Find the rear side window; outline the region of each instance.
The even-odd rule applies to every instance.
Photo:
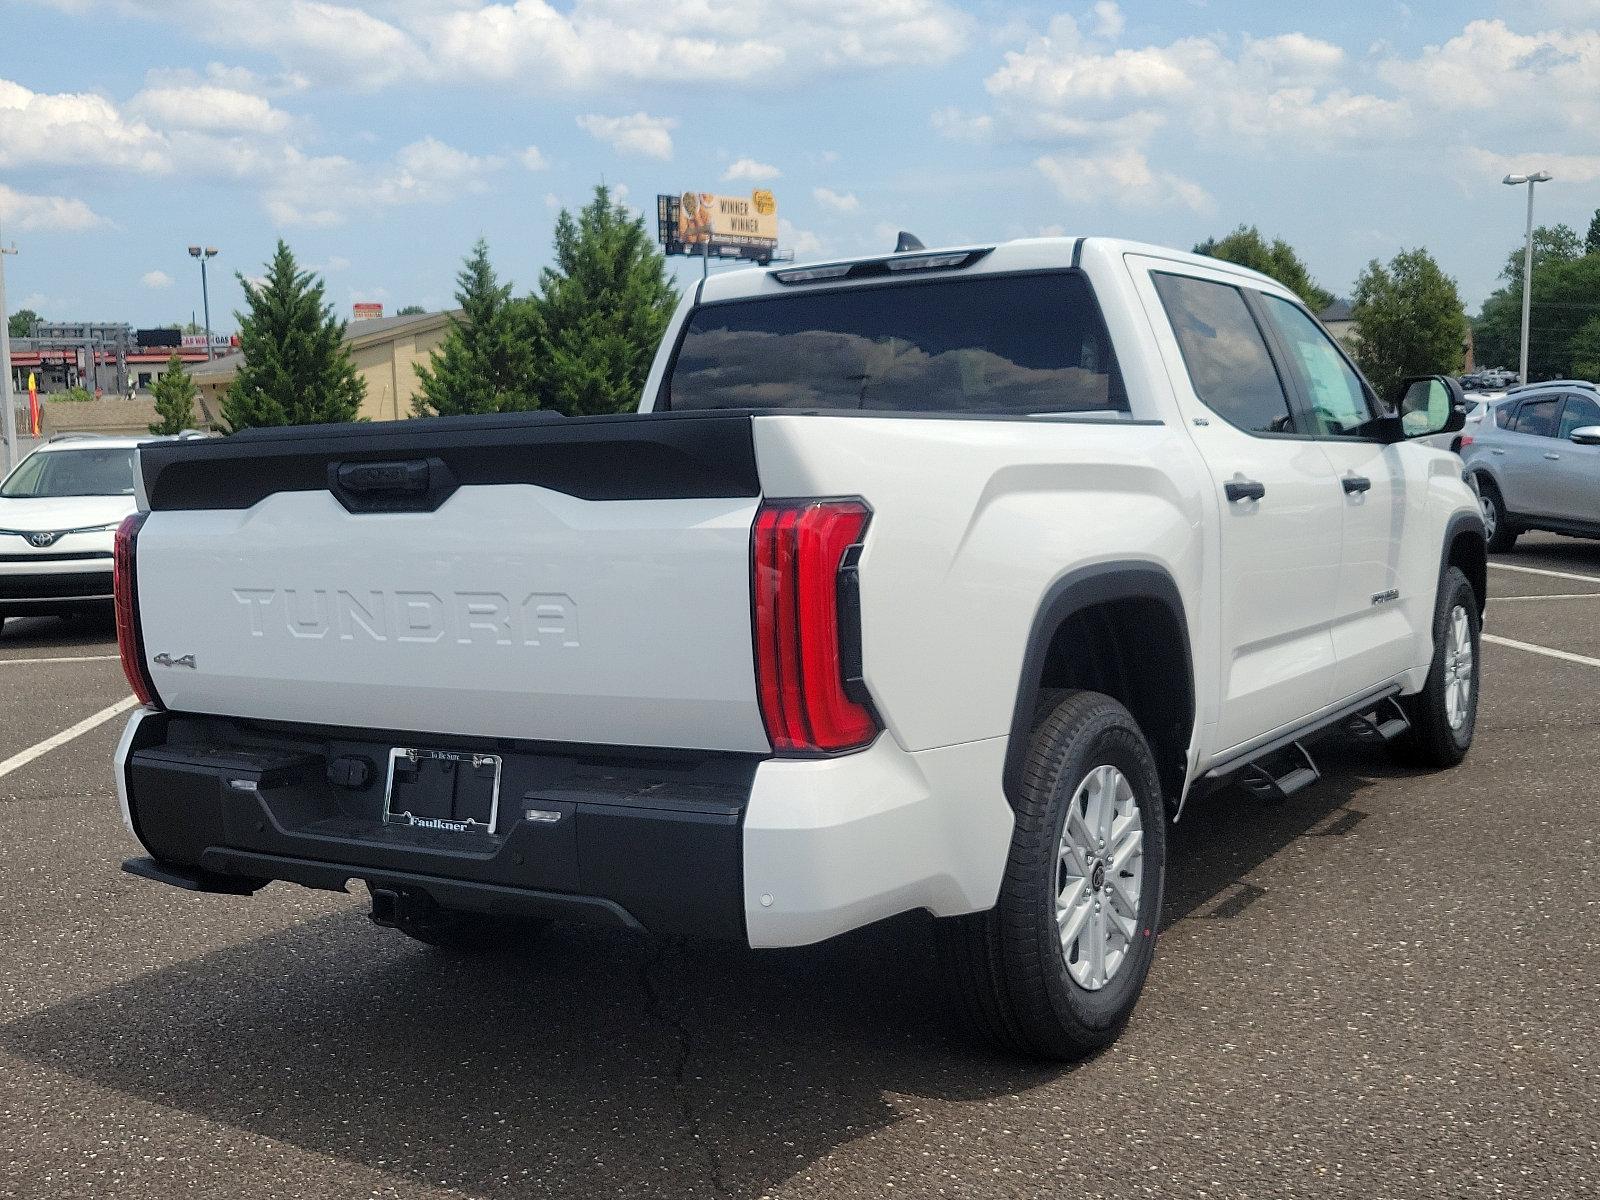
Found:
[[[706,305],[692,314],[659,407],[675,411],[736,408],[842,409],[1010,414],[1129,411],[1122,380],[1093,295],[1080,274],[1062,272],[864,287]]]
[[[1557,430],[1557,412],[1560,401],[1559,396],[1547,399],[1531,400],[1524,401],[1518,410],[1513,427],[1517,432],[1534,436],[1555,437]]]
[[[1558,437],[1568,439],[1574,430],[1588,426],[1600,426],[1600,406],[1595,400],[1585,396],[1569,395],[1562,413]]]
[[[1239,290],[1230,285],[1165,273],[1153,273],[1153,280],[1172,327],[1197,396],[1206,406],[1236,427],[1251,433],[1295,432],[1295,428],[1287,397],[1262,335]]]

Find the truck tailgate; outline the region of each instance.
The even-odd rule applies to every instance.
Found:
[[[142,484],[151,513],[138,536],[137,583],[145,653],[162,700],[172,710],[349,727],[561,742],[762,752],[770,749],[756,698],[751,636],[750,531],[760,496],[748,415],[721,413],[554,420],[540,414],[266,432],[203,442],[153,445],[141,449]]]

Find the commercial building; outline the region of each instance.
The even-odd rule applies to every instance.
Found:
[[[45,395],[81,386],[97,394],[124,394],[129,388],[147,391],[175,352],[188,365],[207,361],[205,335],[184,335],[177,328],[135,329],[126,324],[111,323],[35,321],[28,335],[11,339],[11,361],[13,393],[24,394],[29,373],[33,374],[39,391]],[[224,353],[236,347],[237,339],[229,335],[213,335],[213,353]]]
[[[415,365],[428,363],[431,352],[442,345],[455,312],[439,312],[352,321],[346,330],[345,343],[367,388],[360,415],[369,420],[394,420],[412,417],[412,399],[419,393]],[[190,369],[199,392],[198,404],[207,422],[220,425],[221,400],[235,379],[244,355],[234,352]]]

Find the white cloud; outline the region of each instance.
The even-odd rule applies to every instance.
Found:
[[[99,166],[148,172],[171,169],[170,153],[163,139],[145,123],[127,120],[110,101],[90,93],[41,94],[0,78],[0,167],[25,166]]]
[[[156,269],[146,272],[141,278],[141,284],[148,289],[157,290],[169,288],[174,285],[172,277],[162,270]]]
[[[745,0],[735,9],[698,0],[580,0],[558,7],[543,0],[168,0],[159,6],[120,0],[76,0],[75,12],[103,6],[125,16],[154,16],[185,27],[210,42],[276,56],[290,73],[337,86],[373,90],[422,80],[503,85],[544,92],[601,91],[619,83],[742,82],[766,84],[774,78],[809,79],[821,72],[900,65],[931,65],[949,61],[967,46],[976,23],[947,0],[828,0],[804,6],[781,0]]]
[[[935,131],[948,138],[961,141],[980,142],[986,141],[994,134],[994,119],[988,114],[967,115],[955,106],[948,106],[932,112],[930,120]]]
[[[678,126],[676,118],[651,116],[642,111],[627,116],[582,115],[575,118],[579,127],[597,139],[607,142],[618,153],[634,154],[664,160],[672,158],[673,145],[670,131]]]
[[[815,200],[822,205],[840,212],[850,212],[859,209],[859,201],[853,192],[840,193],[826,187],[819,187],[813,189],[812,194]]]
[[[1112,0],[1100,0],[1092,6],[1096,18],[1095,35],[1100,38],[1114,40],[1122,34],[1125,24],[1125,19],[1118,5]]]
[[[553,192],[548,192],[544,198],[544,204],[548,209],[555,210],[561,208],[562,204],[560,197]]]
[[[210,84],[193,85],[166,85],[147,88],[133,97],[127,106],[130,112],[166,129],[222,133],[233,132],[276,134],[285,131],[291,122],[288,114],[274,107],[264,98],[244,91]]]
[[[0,184],[0,222],[13,231],[78,232],[104,224],[104,220],[81,199],[58,196],[23,193]]]
[[[779,217],[779,247],[791,251],[798,259],[819,254],[823,248],[823,244],[819,236],[812,231],[799,229],[789,219]]]
[[[742,157],[729,165],[722,175],[723,181],[745,181],[757,183],[770,181],[780,177],[782,173],[778,167],[758,161],[749,157]]]
[[[488,188],[486,176],[505,165],[499,158],[473,156],[429,136],[401,148],[388,165],[359,164],[343,156],[311,156],[291,146],[283,148],[278,156],[253,165],[252,173],[262,188],[263,201],[272,220],[279,225],[331,225],[343,222],[351,213],[378,206],[445,203],[465,193],[480,193]]]
[[[528,171],[541,171],[547,169],[549,164],[541,150],[536,146],[530,145],[520,153],[519,160]]]
[[[1174,174],[1153,169],[1142,152],[1127,148],[1096,156],[1040,156],[1033,164],[1053,184],[1064,199],[1077,203],[1153,207],[1185,207],[1198,212],[1209,212],[1214,206],[1212,200],[1200,186]]]

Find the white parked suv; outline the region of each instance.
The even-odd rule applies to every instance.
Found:
[[[60,435],[30,453],[0,485],[0,627],[10,615],[61,614],[111,607],[114,532],[123,519],[135,510],[135,438],[104,438],[87,435]]]
[[[1474,736],[1485,569],[1484,527],[1456,456],[1406,440],[1460,428],[1462,393],[1452,379],[1414,380],[1399,411],[1383,405],[1298,299],[1270,279],[1216,260],[1106,238],[1038,240],[716,275],[687,294],[662,344],[638,414],[565,419],[542,413],[267,431],[141,449],[140,509],[118,536],[119,639],[138,708],[116,751],[118,787],[129,828],[146,849],[126,870],[197,892],[248,894],[277,879],[330,890],[365,881],[376,920],[427,942],[462,947],[510,946],[550,919],[725,937],[759,948],[808,944],[910,909],[933,913],[958,994],[977,1028],[1014,1051],[1067,1059],[1109,1044],[1130,1016],[1151,965],[1160,916],[1168,828],[1198,791],[1236,781],[1270,802],[1317,779],[1307,742],[1343,731],[1439,768],[1460,762]]]

